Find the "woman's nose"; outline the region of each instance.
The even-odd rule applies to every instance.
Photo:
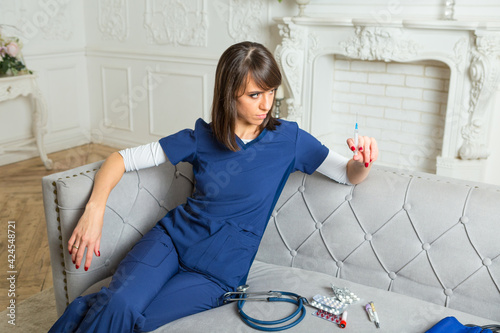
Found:
[[[260,104],[260,108],[267,111],[271,109],[274,99],[272,94],[263,94],[263,97]]]

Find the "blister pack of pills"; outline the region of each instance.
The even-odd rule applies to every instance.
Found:
[[[312,315],[322,319],[324,319],[328,321],[336,324],[340,324],[341,318],[343,318],[339,315],[334,315],[323,310],[318,310],[314,312],[313,311]]]
[[[312,315],[319,318],[326,320],[332,323],[336,324],[341,328],[345,328],[347,324],[347,311],[345,311],[340,315],[334,315],[322,310],[318,310],[314,312],[313,311]]]
[[[315,295],[310,303],[310,305],[324,311],[328,312],[332,314],[337,315],[341,314],[346,308],[349,305],[336,299],[329,297],[321,295]]]
[[[335,297],[340,301],[344,303],[349,305],[360,300],[361,299],[347,288],[341,288],[337,287],[332,284],[331,286]]]

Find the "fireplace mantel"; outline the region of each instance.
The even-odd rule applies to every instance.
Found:
[[[382,24],[375,19],[365,18],[306,17],[284,17],[274,19],[278,24],[281,41],[275,51],[275,55],[284,75],[284,82],[288,92],[288,119],[296,121],[306,130],[310,130],[315,104],[313,97],[314,86],[313,81],[315,63],[319,57],[326,55],[339,55],[354,59],[370,61],[400,62],[404,63],[427,60],[435,60],[446,64],[450,69],[450,82],[441,155],[437,159],[436,174],[482,181],[478,176],[482,174],[489,153],[488,140],[490,120],[492,116],[492,100],[500,80],[500,22],[474,21],[419,20],[413,19],[394,21]]]
[[[465,30],[474,31],[480,29],[492,31],[500,31],[500,22],[496,21],[470,20],[443,20],[421,19],[409,19],[395,20],[388,22],[381,22],[375,19],[369,18],[350,18],[334,17],[297,16],[293,17],[284,17],[274,18],[274,21],[280,24],[288,22],[303,26],[318,26],[323,27],[332,26],[336,27],[343,26],[355,26],[359,25],[368,26],[407,28],[427,29],[438,30]]]

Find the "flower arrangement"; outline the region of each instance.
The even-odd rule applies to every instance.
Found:
[[[26,68],[22,55],[21,51],[22,47],[22,43],[18,38],[14,37],[7,37],[3,35],[0,29],[0,76],[12,76],[26,74],[32,74],[32,71]]]

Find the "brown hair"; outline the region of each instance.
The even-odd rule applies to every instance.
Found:
[[[237,115],[236,102],[237,98],[241,96],[241,91],[245,91],[248,77],[249,75],[262,90],[269,90],[277,88],[281,83],[281,73],[277,64],[273,56],[269,50],[259,43],[247,42],[241,42],[230,47],[224,52],[219,60],[216,71],[213,103],[212,104],[212,129],[216,139],[232,151],[238,151],[239,147],[236,142],[235,125]],[[265,128],[269,130],[275,130],[276,126],[281,124],[272,116],[273,105],[268,113],[261,126],[261,131]]]

